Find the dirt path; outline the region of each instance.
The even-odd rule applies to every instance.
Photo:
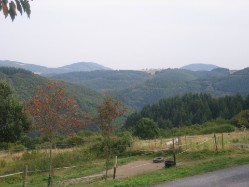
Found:
[[[145,160],[138,160],[140,161],[136,161],[126,164],[127,165],[118,166],[116,172],[116,179],[120,179],[127,178],[138,175],[161,169],[162,168],[164,167],[164,163],[153,163],[151,159],[151,161]],[[105,175],[104,174],[105,172],[104,171],[101,173],[89,176],[83,177],[78,178],[65,181],[61,182],[60,185],[61,186],[72,186],[76,184],[81,183],[88,182],[97,178],[100,178]],[[113,169],[112,169],[108,171],[108,175],[111,176],[113,176]]]
[[[128,164],[121,166],[117,168],[116,177],[118,179],[127,178],[133,176],[134,176],[145,173],[153,171],[160,169],[164,167],[164,163],[153,163],[152,161],[144,160],[140,160],[138,161],[132,162]],[[108,174],[112,174],[113,172],[113,170],[112,170],[108,172],[110,173]]]

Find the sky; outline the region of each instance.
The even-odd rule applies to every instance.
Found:
[[[249,0],[243,0],[69,0],[33,0],[31,4],[31,16],[29,20],[26,15],[16,17],[13,23],[9,17],[5,19],[1,11],[0,18],[0,60],[10,60],[50,67],[58,67],[78,62],[94,62],[115,69],[137,70],[149,68],[159,69],[178,68],[191,63],[201,63],[212,64],[231,69],[242,69],[249,66]]]

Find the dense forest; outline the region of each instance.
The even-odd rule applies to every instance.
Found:
[[[153,120],[158,123],[159,127],[165,129],[170,129],[170,128],[196,124],[201,124],[208,121],[220,118],[226,119],[230,119],[241,111],[249,108],[249,94],[247,97],[243,97],[239,94],[235,95],[236,96],[213,97],[209,94],[194,94],[190,93],[182,96],[177,96],[170,98],[160,100],[157,104],[149,105],[145,106],[140,112],[136,112],[129,116],[124,127],[127,129],[131,129],[137,124],[140,119],[145,118],[149,118]]]
[[[94,113],[97,105],[101,102],[103,97],[102,93],[108,91],[113,94],[115,98],[120,98],[124,105],[128,105],[128,111],[122,120],[123,122],[131,112],[131,108],[136,109],[141,109],[140,112],[133,113],[127,120],[125,124],[125,128],[130,128],[142,118],[148,118],[153,120],[158,123],[159,127],[165,129],[187,125],[200,124],[210,120],[219,118],[230,119],[242,110],[249,108],[249,96],[245,97],[249,92],[249,68],[231,74],[228,69],[215,69],[211,71],[196,72],[180,69],[168,69],[157,72],[153,75],[144,72],[134,71],[104,71],[82,72],[66,74],[62,74],[56,77],[68,79],[76,83],[80,81],[81,85],[77,85],[70,83],[65,83],[67,94],[74,96],[82,111]],[[47,78],[37,75],[29,71],[21,69],[0,67],[0,78],[5,80],[10,84],[18,99],[25,101],[29,99],[37,85],[47,82]],[[87,83],[92,89],[81,86]]]
[[[106,70],[107,71],[103,71],[81,72],[74,72],[65,74],[51,75],[47,75],[48,77],[56,79],[62,80],[90,88],[98,91],[107,92],[113,92],[111,93],[118,91],[128,88],[132,87],[136,87],[138,85],[142,84],[153,76],[149,74],[141,71],[123,70],[116,71]]]
[[[17,98],[22,101],[28,101],[33,93],[36,86],[40,84],[44,84],[48,79],[41,76],[35,74],[30,71],[8,67],[0,67],[0,79],[7,81],[9,83]],[[102,101],[103,95],[91,89],[81,86],[76,85],[69,83],[65,83],[66,90],[68,95],[73,96],[74,96],[79,106],[82,111],[90,112],[94,112],[97,105]]]
[[[105,92],[109,92],[113,95],[121,99],[125,104],[134,108],[135,109],[141,109],[146,105],[155,103],[164,98],[173,97],[177,95],[183,95],[187,93],[207,93],[217,97],[239,93],[243,96],[246,96],[249,92],[249,68],[248,68],[231,73],[228,69],[219,68],[211,71],[193,71],[182,69],[167,69],[159,71],[152,75],[141,71],[105,71],[83,72],[76,72],[51,76],[51,78],[59,79],[79,85],[88,87],[97,91]]]

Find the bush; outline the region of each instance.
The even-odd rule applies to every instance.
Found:
[[[218,119],[212,121],[206,122],[200,125],[198,124],[193,125],[189,126],[183,126],[179,128],[175,128],[168,130],[166,130],[162,131],[161,135],[164,137],[180,136],[187,135],[194,135],[203,134],[218,133],[227,132],[231,132],[235,131],[235,127],[226,120],[222,119]]]
[[[132,142],[132,137],[131,133],[126,131],[127,132],[118,133],[117,135],[113,136],[110,137],[111,146],[110,144],[111,150],[111,154],[114,155],[121,155],[125,152],[127,147],[131,146]],[[92,146],[91,150],[97,153],[97,155],[103,157],[104,155],[104,149],[105,145],[103,139],[97,143],[96,144]]]
[[[227,132],[231,132],[235,131],[235,127],[229,124],[224,124],[222,125],[218,125],[204,128],[204,129],[200,131],[202,135],[203,134],[218,133]]]
[[[0,142],[0,150],[7,150],[8,148],[8,143],[6,142]]]
[[[23,151],[27,148],[23,145],[21,144],[9,144],[9,151],[12,152],[18,152]]]
[[[158,124],[151,119],[147,118],[143,118],[139,120],[135,127],[134,135],[140,137],[138,138],[147,139],[151,139],[159,137],[159,131]]]
[[[28,136],[24,135],[26,136],[22,136],[18,142],[26,147],[26,148],[31,149],[35,149],[36,145],[37,144],[39,143],[39,139],[37,138],[32,138]]]

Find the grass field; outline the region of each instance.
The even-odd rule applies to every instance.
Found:
[[[188,136],[180,137],[179,141],[174,145],[177,153],[177,166],[169,169],[161,169],[157,171],[139,176],[129,177],[129,179],[117,180],[114,181],[110,179],[106,182],[100,178],[83,184],[78,184],[75,186],[141,186],[150,185],[179,178],[198,174],[223,168],[242,164],[249,163],[249,151],[248,147],[249,143],[249,131],[243,132],[223,133],[223,147],[222,144],[222,134],[217,134],[216,137],[218,151],[217,153],[213,134],[208,135]],[[55,178],[55,186],[60,186],[60,182],[67,180],[98,173],[104,170],[104,160],[91,153],[87,147],[79,147],[77,148],[54,151],[54,166],[60,168],[54,170]],[[47,152],[43,150],[39,152],[1,153],[0,156],[0,176],[21,171],[27,163],[30,171],[35,171],[28,174],[28,186],[47,186],[47,178],[48,158]],[[156,140],[135,140],[125,155],[119,158],[119,164],[125,164],[132,161],[142,159],[147,159],[151,160],[154,156],[163,156],[167,157],[171,156],[172,144],[166,144],[172,139],[158,139]],[[0,178],[0,186],[13,187],[22,185],[22,174],[13,176]],[[64,165],[71,168],[62,168]]]

